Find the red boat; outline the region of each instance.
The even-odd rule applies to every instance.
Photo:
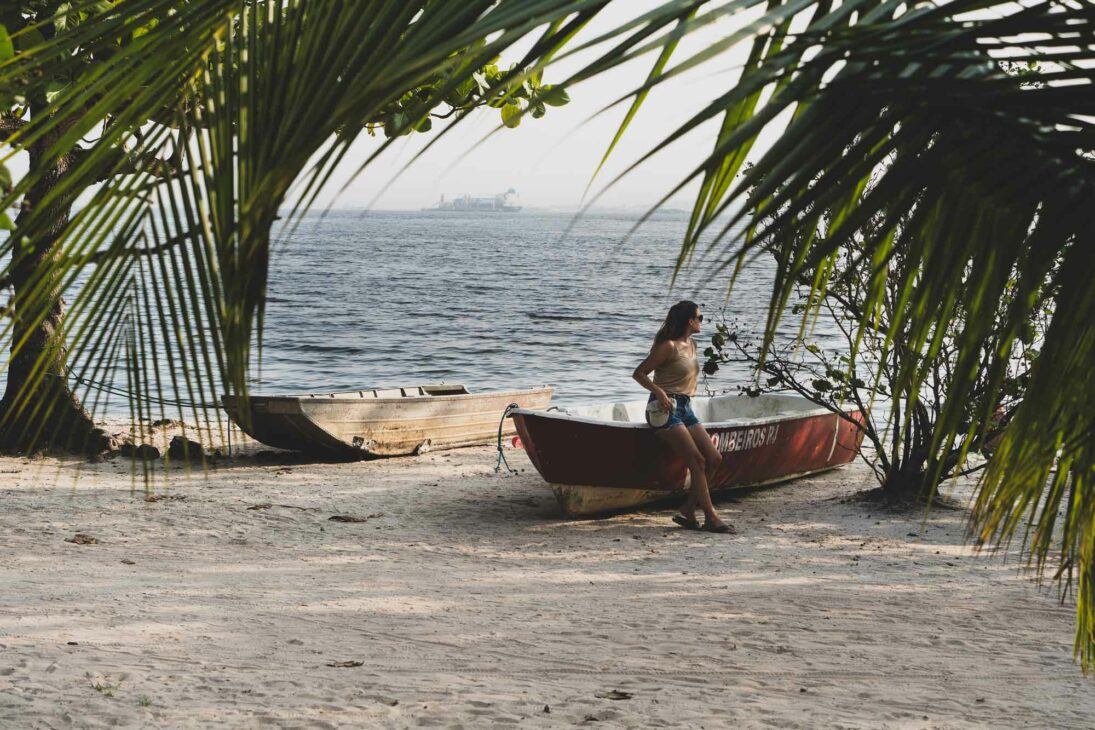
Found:
[[[566,515],[581,516],[623,509],[666,498],[686,490],[689,476],[684,462],[662,442],[645,422],[646,400],[559,410],[514,409],[511,413],[524,448],[540,475],[550,483]],[[776,483],[840,466],[853,460],[863,439],[861,412],[853,409],[839,415],[795,395],[762,395],[757,397],[727,396],[693,398],[693,407],[724,459],[711,484],[711,490]]]

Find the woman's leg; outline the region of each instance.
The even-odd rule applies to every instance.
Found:
[[[710,435],[701,423],[688,427],[689,434],[704,458],[706,466],[706,476],[709,488],[713,483],[716,473],[722,462],[722,455],[715,447]]]
[[[708,525],[716,526],[722,523],[712,504],[708,487],[706,461],[689,431],[682,425],[676,425],[658,432],[661,439],[666,442],[685,463],[690,472],[691,484],[689,495],[681,510],[684,516],[691,517],[697,507],[703,511]]]

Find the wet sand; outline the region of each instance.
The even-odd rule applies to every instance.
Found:
[[[333,464],[232,460],[187,480],[175,479],[147,494],[126,459],[92,465],[71,461],[0,458],[0,586],[0,727],[563,727],[1090,727],[1095,713],[1095,686],[1072,661],[1073,606],[1040,589],[998,556],[974,556],[964,542],[964,511],[935,510],[926,521],[846,499],[873,482],[862,465],[720,501],[723,513],[740,531],[730,537],[680,530],[663,509],[579,522],[561,519],[552,494],[519,451],[506,454],[523,474],[495,476],[493,449],[475,448],[388,461]],[[71,542],[79,532],[96,542]]]

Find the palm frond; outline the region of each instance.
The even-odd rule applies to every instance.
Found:
[[[1021,531],[1036,567],[1044,571],[1051,557],[1079,575],[1079,617],[1076,649],[1085,670],[1095,665],[1095,388],[1095,290],[1085,275],[1094,265],[1090,243],[1095,187],[1092,116],[1095,50],[1095,14],[1088,3],[1045,1],[1022,6],[986,0],[958,0],[944,4],[909,5],[891,2],[773,3],[760,20],[747,67],[735,84],[658,146],[673,144],[705,121],[721,114],[723,123],[710,155],[672,191],[697,178],[702,184],[678,263],[684,264],[706,233],[713,238],[712,251],[726,266],[758,247],[778,251],[779,268],[767,324],[769,342],[795,285],[804,279],[823,287],[828,263],[844,243],[866,236],[868,223],[881,217],[885,224],[869,236],[865,259],[881,282],[888,276],[898,281],[900,321],[908,324],[900,382],[915,395],[940,344],[941,323],[954,322],[960,331],[956,383],[943,410],[934,446],[944,451],[968,438],[978,424],[963,423],[961,406],[980,368],[987,368],[998,389],[1016,340],[1037,307],[1050,306],[1054,316],[1025,397],[982,483],[971,523],[978,540],[1000,542]],[[794,114],[770,148],[753,155],[755,164],[732,182],[758,139],[786,109]],[[988,362],[979,359],[980,346],[993,331],[1003,331]],[[750,222],[750,235],[744,244],[728,239],[733,226]],[[999,304],[1012,286],[1021,292],[998,323]],[[632,92],[635,100],[674,72],[671,68]],[[1034,70],[1020,76],[1003,70],[1003,60]],[[916,265],[892,267],[895,252]],[[707,48],[697,60],[710,61]]]
[[[75,291],[63,338],[58,338],[74,382],[134,393],[134,415],[149,418],[164,404],[210,429],[219,426],[214,407],[221,393],[246,394],[253,345],[261,342],[271,231],[292,187],[297,186],[300,202],[284,224],[309,207],[343,156],[368,125],[383,122],[385,111],[412,92],[424,93],[416,110],[403,121],[405,129],[416,126],[502,52],[530,35],[535,39],[520,67],[481,94],[504,96],[561,48],[605,0],[477,0],[456,4],[430,1],[378,0],[349,4],[340,1],[124,0],[89,23],[0,64],[0,84],[13,84],[62,62],[75,46],[84,54],[109,53],[109,62],[98,65],[52,105],[50,115],[34,121],[9,141],[21,150],[47,139],[58,160],[92,131],[102,132],[101,142],[35,207],[41,210],[0,246],[0,255],[18,251],[19,241],[45,237],[51,207],[65,204],[99,178],[107,181],[60,234],[52,256],[39,263],[18,301],[22,312],[46,312],[65,291]],[[50,364],[43,361],[16,412],[35,408],[34,382],[50,377]],[[31,173],[4,199],[5,206],[25,195],[38,180]],[[31,332],[42,316],[21,320],[19,332]],[[4,334],[24,346],[10,321]]]

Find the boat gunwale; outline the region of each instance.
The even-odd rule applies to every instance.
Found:
[[[705,429],[716,428],[728,428],[756,426],[799,419],[830,415],[840,417],[838,413],[827,408],[819,407],[810,410],[780,413],[772,416],[757,418],[742,418],[723,421],[699,421]],[[510,416],[517,415],[538,416],[590,425],[638,429],[654,429],[644,421],[621,421],[597,419],[584,416],[571,415],[563,412],[524,408],[510,410]],[[849,415],[863,412],[857,406],[851,406],[842,410]]]
[[[374,398],[334,394],[272,395],[249,395],[248,400],[253,403],[259,401],[265,402],[280,401],[299,403],[333,403],[348,402],[374,404],[397,403],[430,402],[458,399],[483,398],[524,395],[554,391],[554,386],[547,385],[517,390],[472,392],[437,395],[421,395]],[[386,390],[380,388],[369,388],[358,391],[342,391],[338,393],[358,393],[367,390]],[[238,400],[242,396],[224,394],[222,400],[227,398]]]

